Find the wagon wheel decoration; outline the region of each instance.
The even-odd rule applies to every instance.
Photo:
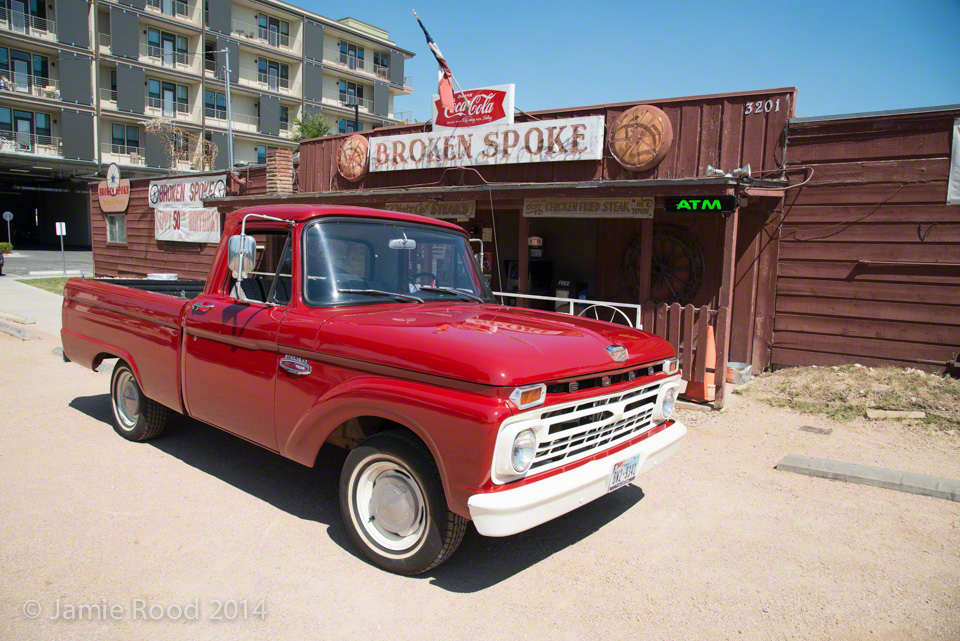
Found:
[[[368,173],[368,157],[369,143],[366,137],[358,134],[354,134],[343,141],[340,146],[337,154],[338,170],[341,176],[352,183],[360,180]]]
[[[638,172],[653,168],[661,162],[671,147],[673,136],[672,126],[668,116],[662,110],[650,105],[637,105],[622,113],[609,129],[608,146],[611,153],[621,166],[630,171]]]
[[[702,249],[695,236],[683,228],[674,226],[658,226],[654,231],[652,243],[653,252],[651,269],[650,300],[657,303],[661,302],[689,304],[700,288],[703,280],[704,266]],[[641,250],[642,244],[640,234],[631,243],[625,253],[622,268],[622,278],[636,301],[640,295]]]

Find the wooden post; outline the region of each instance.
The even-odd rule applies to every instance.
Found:
[[[643,330],[649,332],[654,332],[654,305],[646,305],[651,295],[651,289],[653,238],[653,218],[641,220],[641,247],[639,283],[639,300],[636,302],[644,306],[642,310]]]
[[[518,265],[518,292],[522,294],[528,293],[529,265],[529,251],[528,247],[529,229],[529,219],[523,216],[522,210],[519,215],[519,225],[518,240],[519,244]],[[522,299],[517,299],[517,307],[527,307],[526,301]]]
[[[716,387],[715,407],[719,409],[723,408],[725,401],[725,386],[727,359],[729,354],[730,336],[730,320],[732,316],[736,260],[737,231],[739,212],[739,208],[732,213],[726,216],[723,222],[723,249],[721,269],[721,281],[718,308],[727,308],[727,313],[718,317],[717,338],[722,337],[723,344],[717,346],[717,358],[715,379]],[[719,326],[722,320],[723,327]]]

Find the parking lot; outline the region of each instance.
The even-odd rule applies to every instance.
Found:
[[[336,459],[310,470],[202,424],[180,419],[164,437],[145,445],[126,442],[111,430],[107,375],[61,362],[53,336],[23,343],[0,333],[4,362],[0,372],[0,559],[4,575],[0,637],[7,639],[258,639],[271,638],[372,639],[488,638],[613,639],[960,639],[960,503],[778,472],[773,467],[786,454],[799,453],[960,479],[960,437],[884,423],[833,423],[740,399],[723,414],[685,413],[690,432],[677,456],[628,487],[532,531],[504,539],[484,539],[471,530],[450,562],[416,579],[389,575],[365,563],[353,549],[338,516]],[[69,606],[119,606],[107,620],[64,620]],[[833,428],[829,436],[799,430],[802,425]]]

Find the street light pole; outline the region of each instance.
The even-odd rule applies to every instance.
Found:
[[[354,124],[354,131],[355,133],[359,131],[359,104],[354,97],[354,109],[355,113]]]
[[[228,169],[233,169],[234,165],[233,142],[232,113],[230,86],[231,82],[229,60],[229,47],[219,51],[225,54],[224,76],[226,91],[226,115],[228,123]]]

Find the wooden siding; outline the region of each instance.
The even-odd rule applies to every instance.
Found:
[[[812,167],[815,173],[810,184],[787,193],[781,234],[772,360],[775,365],[891,364],[939,369],[917,364],[917,359],[946,360],[960,349],[960,206],[945,205],[953,122],[959,110],[789,123],[787,137],[787,165]]]
[[[352,183],[341,178],[337,172],[336,153],[344,136],[325,137],[301,143],[300,191],[305,192],[347,191],[404,186],[480,184],[481,180],[493,183],[615,180],[620,179],[666,179],[704,177],[708,165],[719,166],[728,171],[748,163],[756,170],[775,168],[782,157],[781,135],[788,118],[793,115],[796,89],[789,88],[764,91],[639,102],[517,114],[516,122],[599,115],[604,116],[608,126],[622,113],[636,104],[651,104],[662,109],[670,118],[674,133],[674,143],[664,159],[657,167],[644,172],[634,173],[623,169],[604,146],[604,158],[600,161],[550,162],[477,167],[468,171],[436,169],[369,173],[363,180]],[[370,138],[426,131],[426,123],[383,128],[363,133]],[[746,104],[769,101],[774,105],[779,104],[779,111],[746,114]]]

